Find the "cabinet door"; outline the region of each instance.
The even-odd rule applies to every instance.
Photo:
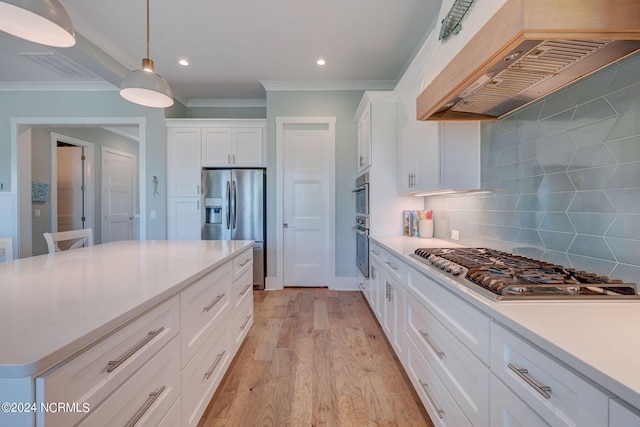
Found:
[[[370,279],[369,281],[371,289],[371,306],[378,320],[382,325],[383,321],[383,307],[385,295],[384,288],[383,268],[376,262],[371,264],[370,269]]]
[[[186,197],[171,197],[168,199],[167,226],[167,234],[169,240],[201,240],[201,215],[200,198]]]
[[[405,344],[404,339],[405,334],[403,333],[404,325],[404,308],[405,290],[399,283],[394,280],[390,280],[387,300],[386,321],[387,328],[389,332],[388,338],[392,345],[399,359],[404,363]]]
[[[202,166],[207,167],[227,167],[232,165],[232,128],[202,128]]]
[[[232,130],[233,149],[231,153],[231,160],[234,167],[263,167],[263,128],[238,128]]]
[[[525,426],[549,426],[552,424],[546,423],[543,419],[497,379],[492,375],[490,375],[490,414],[491,426],[498,427]]]
[[[628,405],[622,401],[616,398],[611,398],[609,406],[609,427],[640,427],[640,411]]]
[[[417,136],[416,151],[414,155],[417,166],[412,192],[429,190],[441,187],[441,178],[440,159],[441,155],[440,148],[440,140],[439,123],[431,121],[425,122],[420,122],[416,121],[416,132]]]
[[[167,190],[168,196],[191,197],[200,195],[201,171],[201,134],[199,128],[169,128],[167,142]]]
[[[440,122],[440,159],[441,163],[440,180],[440,188],[464,189],[469,188],[480,188],[480,122]]]
[[[367,108],[358,123],[358,171],[362,172],[371,165],[371,121],[370,108]]]

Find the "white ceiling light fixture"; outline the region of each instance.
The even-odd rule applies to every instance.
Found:
[[[69,47],[75,44],[75,32],[70,18],[63,6],[58,0],[2,0],[0,4],[0,30],[26,40],[54,47]]]
[[[316,63],[318,66],[322,66],[326,65],[326,61],[323,59],[321,58],[317,60]]]
[[[189,64],[188,60],[184,59],[180,59],[182,60],[179,60],[179,64],[183,66],[188,66]]]
[[[169,107],[174,104],[172,90],[166,81],[158,74],[154,70],[154,63],[149,57],[150,44],[149,29],[149,0],[147,0],[147,55],[142,61],[142,68],[131,72],[121,83],[120,95],[129,101],[140,105],[157,108],[164,108]]]

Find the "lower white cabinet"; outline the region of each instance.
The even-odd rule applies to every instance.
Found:
[[[199,197],[168,197],[167,204],[167,235],[169,240],[201,240],[201,202]]]
[[[640,411],[628,405],[619,399],[615,398],[611,398],[609,402],[609,427],[640,427]]]
[[[182,382],[183,390],[182,397],[183,403],[182,412],[183,426],[195,426],[199,421],[233,357],[233,352],[230,340],[230,331],[223,320],[213,331],[193,358],[182,371]]]
[[[247,334],[253,324],[253,297],[251,293],[247,298],[244,299],[241,305],[233,314],[233,321],[231,327],[231,343],[233,351],[236,352],[239,348]]]
[[[180,395],[181,390],[180,377],[180,345],[179,340],[176,336],[170,343],[159,352],[138,371],[127,380],[123,385],[96,408],[91,410],[88,417],[78,425],[94,427],[123,425],[128,426],[157,426],[171,408],[173,404]]]
[[[565,367],[494,321],[491,328],[491,370],[512,392],[530,407],[544,420],[553,426],[608,426],[609,396]]]
[[[490,382],[491,395],[490,404],[491,427],[507,427],[520,426],[527,427],[550,426],[553,425],[545,421],[534,411],[521,400],[499,380],[493,375],[491,375]]]
[[[473,425],[465,415],[451,395],[436,374],[430,365],[424,358],[413,342],[409,341],[406,348],[407,354],[407,360],[406,367],[407,373],[412,383],[431,418],[435,426],[442,427],[473,427]]]

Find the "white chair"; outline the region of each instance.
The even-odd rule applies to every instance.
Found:
[[[45,239],[47,243],[49,253],[51,254],[65,250],[75,249],[84,246],[93,246],[93,237],[91,228],[86,229],[74,230],[69,231],[48,233],[47,232],[43,233]],[[59,242],[65,242],[69,247],[63,244],[63,248],[59,248]]]
[[[13,237],[4,237],[0,239],[0,257],[4,256],[4,261],[8,262],[13,260]]]

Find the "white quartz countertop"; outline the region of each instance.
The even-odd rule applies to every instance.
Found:
[[[0,378],[31,376],[43,372],[122,324],[176,294],[184,288],[253,244],[253,241],[209,241],[124,241],[92,246],[54,254],[25,258],[0,265]]]
[[[410,264],[445,286],[452,292],[486,313],[494,319],[600,385],[610,392],[640,409],[640,340],[635,329],[640,325],[640,300],[628,301],[541,301],[536,302],[508,301],[496,302],[458,283],[445,273],[407,256],[416,249],[422,247],[452,247],[457,246],[445,240],[401,237],[371,236],[372,240],[401,256]]]

